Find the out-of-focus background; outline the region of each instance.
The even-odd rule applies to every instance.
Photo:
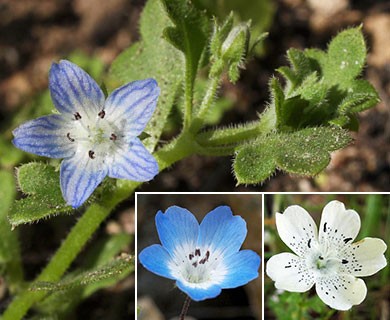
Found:
[[[196,216],[200,223],[206,214],[220,205],[228,205],[232,210],[233,214],[241,216],[247,223],[248,234],[242,248],[254,250],[261,256],[262,233],[261,215],[262,211],[262,198],[260,194],[238,194],[137,194],[137,201],[137,241],[138,253],[147,246],[160,243],[157,232],[154,219],[156,214],[159,210],[165,212],[168,207],[176,205],[186,208]],[[203,320],[210,319],[235,319],[248,320],[261,319],[262,311],[262,297],[261,266],[259,272],[259,277],[245,286],[234,289],[226,289],[215,299],[211,299],[199,302],[191,302],[188,315],[195,319]],[[139,315],[138,320],[172,320],[179,316],[185,299],[185,294],[175,287],[175,281],[154,275],[138,264],[137,289]]]

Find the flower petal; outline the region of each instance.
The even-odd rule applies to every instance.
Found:
[[[196,242],[198,235],[199,226],[198,222],[192,213],[185,209],[177,206],[172,206],[167,209],[165,213],[159,211],[156,216],[155,221],[160,240],[163,246],[174,259],[184,255],[195,250]]]
[[[112,162],[109,166],[109,170],[108,175],[113,178],[133,180],[142,182],[152,180],[158,173],[158,165],[155,159],[143,145],[138,138],[135,138],[131,141],[130,146],[127,150],[118,148],[116,152],[113,155]]]
[[[110,94],[105,103],[105,109],[107,120],[116,123],[121,119],[127,119],[126,131],[129,137],[136,137],[143,131],[147,123],[150,119],[156,107],[157,101],[160,91],[156,81],[153,79],[146,79],[129,83],[117,89]]]
[[[192,300],[197,301],[201,301],[207,299],[214,298],[220,294],[221,292],[221,287],[218,285],[211,283],[200,283],[198,284],[181,281],[177,281],[176,284],[180,290],[181,290],[187,294]]]
[[[169,261],[170,263],[171,258],[167,250],[160,245],[154,244],[142,250],[138,257],[141,264],[148,270],[160,276],[165,277],[171,279],[176,279],[171,273],[169,266]]]
[[[206,215],[200,225],[199,238],[198,243],[200,247],[210,250],[211,254],[224,255],[222,256],[227,257],[238,252],[247,234],[246,222],[239,216],[233,216],[231,209],[227,206],[219,206]]]
[[[346,210],[344,204],[338,201],[331,201],[324,207],[321,219],[319,235],[319,242],[324,244],[329,247],[339,250],[352,243],[356,237],[360,229],[360,218],[357,212],[353,210]]]
[[[62,193],[66,202],[73,207],[76,208],[82,205],[102,181],[107,174],[107,170],[99,160],[100,159],[90,159],[86,154],[79,152],[73,157],[62,161],[60,171],[60,180]]]
[[[306,265],[304,260],[297,256],[293,254],[289,253],[281,253],[271,257],[267,263],[266,268],[266,273],[275,283],[275,287],[278,289],[287,290],[293,292],[304,292],[308,290],[313,286],[315,282],[315,278],[313,273],[307,269]]]
[[[365,238],[360,241],[352,244],[352,245],[347,247],[345,251],[340,254],[340,259],[342,259],[342,263],[340,267],[340,273],[346,273],[351,274],[355,276],[369,276],[374,274],[386,266],[387,262],[384,253],[386,251],[387,247],[384,241],[380,239],[376,238]]]
[[[293,252],[302,257],[307,251],[312,246],[313,242],[317,242],[317,228],[315,222],[307,211],[303,208],[297,205],[287,207],[283,214],[276,213],[276,224],[279,235],[282,240]]]
[[[221,283],[219,283],[222,289],[231,288],[235,288],[246,284],[252,280],[258,277],[258,271],[260,264],[260,256],[253,251],[249,250],[242,250],[224,260],[224,264],[226,268],[226,275]]]
[[[103,92],[94,80],[84,71],[76,65],[66,60],[62,60],[58,64],[53,62],[49,75],[49,87],[52,99],[55,106],[60,112],[73,114],[79,112],[82,117],[84,113],[92,119],[94,119],[103,108],[105,98]]]
[[[60,115],[49,115],[32,120],[25,123],[20,126],[13,131],[14,138],[13,143],[16,147],[28,152],[42,156],[54,158],[62,158],[71,156],[75,151],[75,146],[73,142],[66,137],[67,132],[66,129],[66,125],[62,116]]]
[[[360,304],[365,298],[367,293],[367,289],[365,284],[363,280],[354,277],[350,275],[340,275],[333,277],[324,277],[317,280],[316,285],[316,292],[323,302],[332,308],[339,310],[348,310],[354,305]]]

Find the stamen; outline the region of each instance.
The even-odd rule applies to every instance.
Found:
[[[105,115],[105,111],[103,110],[101,110],[98,114],[99,117],[103,119]]]
[[[207,261],[208,261],[210,254],[210,253],[211,252],[207,251],[205,256],[206,260]]]
[[[94,159],[95,157],[95,152],[91,150],[89,150],[88,154],[91,159]]]
[[[189,254],[189,260],[191,260],[195,257],[194,256],[191,252],[191,254]]]
[[[308,247],[311,248],[311,245],[310,244],[312,239],[309,239],[308,243]]]
[[[110,140],[115,141],[117,140],[117,134],[116,136],[113,132],[110,137]]]
[[[194,266],[196,268],[198,264],[198,262],[195,262],[191,265]]]
[[[325,259],[321,256],[319,256],[319,259],[321,260]]]
[[[72,142],[74,142],[76,140],[70,137],[70,133],[68,132],[66,136],[67,136],[68,139]]]
[[[74,114],[75,120],[80,120],[82,118],[80,114],[78,113],[80,112],[77,112]]]
[[[323,232],[326,232],[326,227],[327,223],[325,223],[323,228]]]
[[[346,238],[343,240],[345,243],[346,245],[348,242],[352,240],[352,238]]]
[[[201,254],[200,249],[196,249],[195,252],[195,256],[199,256],[200,258]]]
[[[348,260],[342,259],[342,264],[347,264],[348,262]]]

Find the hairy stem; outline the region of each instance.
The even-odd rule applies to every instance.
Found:
[[[192,63],[187,58],[186,60],[185,82],[185,102],[184,123],[184,130],[188,129],[191,123],[192,119],[192,115],[193,93],[193,84],[192,67]]]
[[[231,145],[235,145],[255,138],[261,135],[267,134],[275,128],[275,119],[273,109],[269,108],[262,115],[260,120],[237,127],[217,129],[203,132],[197,135],[196,139],[200,146],[205,147],[213,147]]]
[[[186,299],[185,299],[181,313],[179,317],[180,320],[184,320],[188,312],[189,306],[190,306],[191,298],[188,296],[186,296]]]
[[[202,127],[204,123],[204,120],[207,114],[215,99],[219,83],[219,77],[214,77],[209,80],[208,88],[204,97],[202,101],[196,116],[193,120],[191,124],[190,131],[194,133],[197,133]]]

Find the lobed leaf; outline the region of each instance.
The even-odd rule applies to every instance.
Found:
[[[203,51],[206,45],[207,37],[209,30],[209,19],[204,15],[188,1],[178,0],[161,0],[169,17],[175,26],[165,28],[163,32],[164,38],[184,54],[186,62],[190,64],[192,82],[194,81],[197,71],[199,62]]]
[[[280,67],[277,71],[286,78],[286,84],[283,90],[284,99],[280,99],[275,107],[277,112],[277,128],[280,132],[324,125],[336,125],[350,129],[356,129],[358,125],[355,114],[374,106],[379,100],[378,95],[373,87],[366,80],[356,79],[360,74],[364,66],[366,54],[366,48],[361,28],[351,28],[340,33],[330,43],[327,52],[316,49],[309,49],[302,51],[295,49],[288,50],[287,56],[292,67]],[[273,96],[280,95],[280,84],[278,88],[271,82],[270,88]]]
[[[257,140],[242,147],[238,148],[234,163],[234,171],[239,184],[250,183],[250,184],[259,183],[270,177],[277,168],[285,171],[289,173],[307,175],[316,175],[326,167],[330,160],[330,152],[334,151],[343,147],[350,143],[351,139],[347,131],[336,127],[313,127],[289,133],[281,133],[268,136],[261,140]]]

